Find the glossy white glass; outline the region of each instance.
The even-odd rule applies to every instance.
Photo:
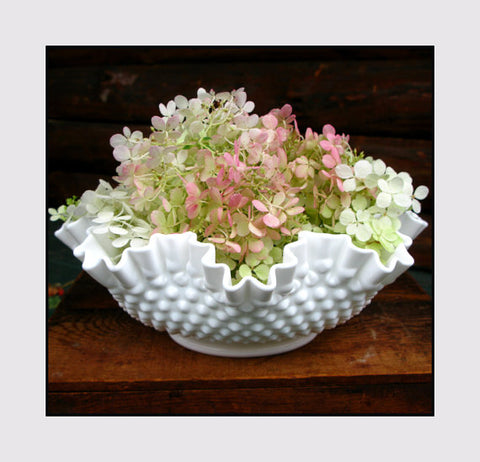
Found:
[[[361,312],[383,286],[391,283],[414,263],[408,250],[413,240],[428,224],[411,211],[401,216],[403,241],[386,265],[382,264],[374,251],[361,249],[353,245],[349,236],[301,232],[297,242],[285,246],[283,263],[272,266],[266,286],[251,276],[232,286],[230,272],[226,265],[215,263],[215,247],[211,244],[198,242],[194,233],[168,235],[154,234],[146,247],[125,249],[119,264],[113,264],[102,241],[103,236],[90,233],[90,221],[84,218],[74,222],[64,224],[55,234],[61,241],[72,249],[76,257],[81,260],[83,269],[108,290],[121,307],[135,319],[160,331],[167,331],[173,340],[185,347],[198,352],[220,356],[239,357],[262,356],[286,352],[303,346],[324,330],[333,328]]]

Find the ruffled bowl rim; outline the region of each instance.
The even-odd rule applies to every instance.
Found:
[[[211,243],[198,241],[196,234],[190,231],[182,234],[163,234],[157,233],[151,236],[147,246],[126,248],[122,253],[120,260],[116,264],[111,260],[104,248],[105,255],[99,256],[90,251],[88,241],[94,240],[99,242],[92,230],[93,226],[88,226],[88,219],[82,218],[73,222],[66,222],[54,233],[56,237],[72,249],[75,256],[82,261],[82,268],[87,272],[100,264],[104,265],[112,274],[122,270],[134,254],[154,251],[155,241],[163,238],[174,239],[178,235],[183,239],[187,238],[188,244],[196,246],[203,252],[200,262],[204,269],[211,270],[222,273],[222,284],[223,290],[231,294],[244,290],[246,285],[251,285],[258,291],[273,292],[277,287],[277,273],[282,270],[293,270],[300,262],[293,251],[305,242],[311,234],[317,239],[323,235],[325,240],[343,240],[344,244],[359,255],[363,254],[375,262],[378,267],[388,275],[393,272],[399,264],[403,267],[410,267],[414,261],[408,250],[414,238],[427,227],[428,223],[412,212],[407,212],[401,217],[402,227],[399,233],[403,240],[386,264],[382,263],[377,252],[371,249],[365,249],[356,246],[348,234],[339,234],[317,233],[300,230],[297,241],[287,244],[283,250],[283,261],[271,266],[267,283],[263,283],[253,276],[247,276],[243,278],[236,284],[232,284],[231,272],[229,267],[224,263],[216,263],[216,247]],[[406,232],[400,232],[405,228]]]

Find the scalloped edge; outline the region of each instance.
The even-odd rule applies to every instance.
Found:
[[[399,245],[385,266],[381,261],[377,253],[370,249],[363,249],[354,245],[349,235],[341,234],[337,235],[301,231],[296,242],[284,246],[283,261],[271,267],[266,285],[252,276],[245,277],[238,283],[232,286],[231,273],[227,265],[215,261],[216,252],[213,244],[198,242],[196,233],[190,232],[170,235],[154,234],[147,245],[143,247],[125,249],[118,263],[113,263],[105,248],[101,244],[101,238],[92,233],[91,221],[85,217],[73,222],[66,222],[55,232],[55,236],[73,250],[75,257],[82,261],[82,268],[100,283],[108,288],[113,288],[119,282],[127,288],[134,286],[139,272],[143,277],[146,270],[138,265],[139,260],[148,258],[148,254],[158,252],[165,243],[173,243],[173,247],[179,247],[184,240],[187,244],[188,252],[187,265],[193,255],[199,260],[206,282],[206,287],[212,292],[223,292],[229,302],[237,304],[253,299],[260,302],[268,302],[275,291],[284,294],[289,292],[300,263],[298,255],[304,253],[306,258],[305,247],[312,241],[330,243],[336,241],[341,252],[350,252],[359,256],[362,261],[362,268],[367,266],[372,287],[379,284],[383,286],[392,282],[415,262],[407,251],[413,241],[429,224],[412,212],[408,212],[401,217],[401,235],[404,243]],[[132,274],[132,265],[135,270]]]

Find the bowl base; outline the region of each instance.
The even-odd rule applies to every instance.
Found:
[[[203,340],[188,338],[178,334],[169,334],[172,339],[177,343],[182,346],[193,351],[209,355],[227,357],[245,358],[250,357],[257,357],[274,355],[288,352],[301,347],[312,341],[317,335],[317,333],[313,333],[306,336],[298,337],[282,341],[263,344],[235,344],[215,343]]]

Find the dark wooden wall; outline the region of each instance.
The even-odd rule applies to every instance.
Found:
[[[148,134],[151,116],[158,114],[158,104],[173,99],[178,93],[192,98],[199,86],[219,92],[244,87],[250,100],[256,102],[255,112],[260,115],[289,102],[292,106],[302,133],[308,127],[320,132],[325,123],[331,123],[337,130],[351,135],[351,145],[383,160],[397,170],[409,171],[414,179],[414,185],[425,184],[432,190],[430,196],[423,204],[423,217],[431,222],[433,203],[433,47],[189,47],[47,47],[47,143],[48,205],[56,207],[73,194],[79,195],[86,189],[95,188],[100,177],[107,179],[114,174],[117,162],[112,158],[109,137],[121,131],[125,125]],[[412,248],[417,267],[432,268],[432,225],[418,239]]]

